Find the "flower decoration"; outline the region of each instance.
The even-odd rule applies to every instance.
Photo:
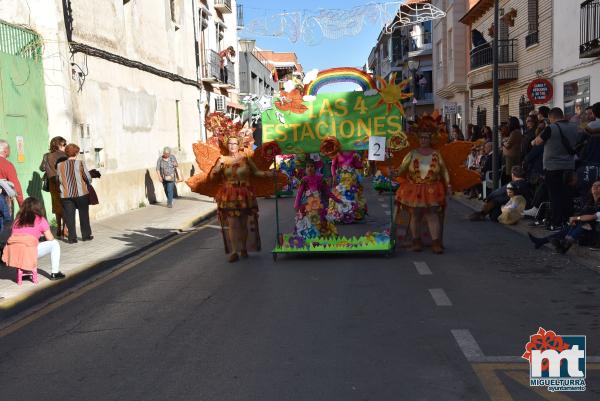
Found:
[[[406,136],[403,132],[399,132],[399,133],[394,135],[388,139],[388,146],[387,144],[388,149],[395,150],[395,151],[404,149],[405,148],[409,146],[409,144],[408,140]]]
[[[321,208],[321,200],[315,197],[309,197],[306,204],[306,209],[307,211],[318,210]]]
[[[273,103],[273,97],[271,96],[265,95],[263,94],[258,100],[256,103],[261,113],[266,111],[272,109]]]
[[[332,159],[337,156],[341,149],[341,145],[338,139],[334,136],[328,136],[322,140],[320,148],[320,153],[329,158]]]
[[[301,92],[297,89],[293,89],[291,92],[280,91],[280,100],[275,102],[275,106],[282,111],[289,111],[293,113],[299,114],[303,114],[308,108],[304,105]]]
[[[304,238],[300,236],[294,235],[289,238],[289,246],[292,248],[303,248],[305,243]]]

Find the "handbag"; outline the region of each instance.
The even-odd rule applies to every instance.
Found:
[[[50,192],[50,189],[49,178],[45,172],[44,175],[42,177],[42,190],[46,192]]]
[[[89,205],[98,205],[99,203],[98,197],[96,192],[94,188],[91,183],[88,182],[87,185],[89,200]]]

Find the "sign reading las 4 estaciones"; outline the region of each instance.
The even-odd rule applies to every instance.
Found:
[[[379,95],[371,96],[365,96],[363,92],[319,93],[314,101],[303,101],[302,105],[306,108],[302,113],[278,110],[277,106],[262,113],[262,119],[263,141],[277,141],[284,154],[291,154],[309,152],[319,152],[321,140],[328,136],[336,136],[344,150],[368,150],[369,136],[378,136],[389,137],[400,132],[402,128],[402,116],[399,108],[394,105],[390,107],[379,100],[383,99]],[[277,112],[283,114],[284,122],[278,117]]]

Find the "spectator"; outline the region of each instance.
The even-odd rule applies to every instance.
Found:
[[[545,125],[549,125],[549,116],[550,108],[546,106],[539,106],[537,118],[539,122],[540,122],[544,121]]]
[[[521,161],[521,152],[522,134],[519,120],[515,117],[510,117],[508,125],[506,129],[509,133],[508,137],[503,141],[502,150],[505,162],[505,175],[510,176],[513,166],[520,165]]]
[[[479,126],[473,126],[472,132],[471,136],[469,140],[474,142],[475,141],[476,141],[483,138],[481,131],[481,130]]]
[[[0,179],[4,179],[11,183],[16,193],[16,199],[19,206],[21,206],[23,202],[23,194],[21,185],[17,176],[16,170],[14,166],[8,159],[10,155],[10,147],[8,143],[4,140],[0,140]],[[6,199],[9,206],[12,214],[13,209],[12,206],[12,202],[8,199]]]
[[[565,120],[563,110],[557,107],[551,110],[549,114],[551,124],[531,143],[537,145],[544,144],[543,161],[543,166],[545,173],[545,182],[547,186],[551,207],[550,230],[560,230],[571,214],[573,200],[569,191],[565,191],[565,177],[575,171],[575,152],[574,148],[577,142],[577,127]]]
[[[60,238],[67,235],[66,229],[66,225],[63,219],[63,212],[60,194],[60,190],[57,178],[56,167],[58,163],[67,159],[67,157],[64,151],[67,144],[66,140],[62,136],[53,137],[50,142],[49,153],[44,154],[40,170],[43,171],[47,175],[52,203],[52,212],[55,216],[57,228],[55,237]]]
[[[596,134],[600,134],[600,102],[597,102],[586,110],[590,109],[592,111],[591,116],[588,116],[588,121],[585,130],[587,138],[587,142],[582,156],[583,164],[587,166],[600,166],[600,136]]]
[[[588,123],[596,120],[596,118],[593,112],[593,106],[591,105],[587,107],[586,107],[585,111],[586,121]]]
[[[162,156],[157,161],[156,169],[159,180],[163,185],[164,190],[167,197],[167,208],[173,208],[173,202],[175,182],[180,180],[178,169],[178,162],[174,155],[171,154],[171,149],[168,147],[164,147]]]
[[[593,116],[590,120],[586,128],[586,132],[590,135],[595,135],[593,136],[600,134],[600,102],[597,102],[592,105],[592,108]]]
[[[0,195],[0,254],[3,247],[4,247],[11,233],[12,225],[13,221],[11,212],[9,207],[4,197]]]
[[[44,211],[41,203],[37,198],[30,197],[25,199],[14,222],[12,234],[4,251],[2,259],[9,267],[31,270],[37,268],[37,259],[48,254],[51,254],[51,269],[50,280],[56,280],[64,278],[64,274],[60,272],[59,266],[60,260],[60,247],[58,242],[52,235],[49,224],[43,215]],[[46,241],[38,242],[41,236],[45,237]]]
[[[590,194],[586,203],[579,213],[569,218],[569,225],[565,227],[559,232],[543,238],[536,237],[529,233],[529,239],[533,242],[535,249],[538,249],[546,243],[551,242],[552,244],[559,253],[566,253],[575,242],[582,240],[594,241],[595,228],[600,217],[600,181],[596,181],[591,185]]]
[[[472,221],[479,221],[484,220],[486,216],[489,216],[491,220],[496,221],[501,213],[501,206],[506,204],[509,200],[507,192],[507,186],[503,186],[491,192],[484,201],[484,205],[480,211],[471,214],[468,218]],[[525,199],[528,206],[532,198],[532,193],[529,184],[525,179],[525,174],[521,166],[513,166],[511,174],[512,179],[511,184]]]
[[[488,126],[485,126],[483,129],[483,137],[486,141],[487,142],[492,142],[493,140],[493,133],[492,129]]]
[[[579,126],[580,122],[581,122],[582,108],[582,104],[580,103],[576,103],[574,107],[574,114],[570,117],[569,121],[577,126]]]
[[[535,218],[538,216],[539,209],[542,204],[548,200],[548,196],[547,189],[544,183],[543,159],[544,145],[540,144],[541,145],[533,145],[525,157],[523,162],[523,166],[525,170],[527,179],[532,188],[536,188],[534,194],[531,204],[532,207],[523,212],[524,215]]]
[[[507,195],[509,200],[506,204],[501,207],[501,214],[498,218],[498,222],[502,224],[509,225],[513,225],[518,223],[525,208],[526,204],[525,198],[521,195],[519,193],[516,185],[510,183],[506,185]]]
[[[459,141],[464,141],[464,136],[461,130],[458,125],[454,124],[452,126],[452,131],[450,137],[450,142]]]
[[[533,114],[526,117],[526,130],[521,143],[521,160],[524,161],[527,155],[532,147],[531,143],[537,135],[537,118],[535,114]]]
[[[467,123],[466,137],[468,141],[473,141],[473,139],[472,139],[474,135],[473,132],[474,125],[470,123],[468,125]]]
[[[220,61],[220,78],[223,83],[228,83],[228,73],[227,66],[232,62],[231,57],[235,57],[235,51],[233,47],[234,46],[230,46],[219,53]]]
[[[78,210],[82,237],[83,242],[93,239],[89,218],[89,202],[90,202],[88,185],[91,184],[92,178],[86,167],[85,162],[77,159],[80,149],[76,144],[68,144],[65,148],[65,152],[68,159],[59,163],[56,168],[59,184],[64,217],[68,230],[68,244],[77,243],[77,236],[75,222],[75,211]]]

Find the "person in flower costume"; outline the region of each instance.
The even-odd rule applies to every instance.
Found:
[[[394,171],[400,178],[400,186],[396,193],[396,201],[397,205],[396,218],[397,223],[402,210],[407,210],[409,214],[409,228],[412,239],[411,251],[422,251],[421,234],[421,229],[426,222],[432,241],[432,251],[440,255],[444,250],[442,243],[444,214],[447,203],[446,197],[452,194],[453,189],[460,191],[475,183],[479,182],[479,177],[463,165],[472,144],[459,141],[447,145],[447,135],[443,121],[438,113],[434,112],[431,116],[426,114],[417,118],[411,129],[410,144],[402,151],[395,154],[394,159],[403,156],[399,169]]]
[[[306,239],[336,235],[338,234],[335,226],[331,221],[327,220],[327,201],[330,199],[335,202],[340,202],[340,199],[335,196],[331,193],[327,184],[322,175],[316,173],[316,162],[309,157],[305,158],[305,174],[300,183],[296,197],[294,207],[296,211],[295,222],[295,235]]]
[[[287,183],[287,177],[282,173],[268,169],[273,162],[276,154],[280,153],[278,146],[272,142],[265,143],[253,152],[249,149],[253,132],[246,130],[221,113],[213,113],[206,117],[205,127],[214,134],[207,143],[194,143],[193,148],[200,171],[187,181],[192,191],[215,198],[218,210],[218,216],[221,224],[226,253],[229,253],[229,262],[236,262],[240,257],[248,257],[248,251],[259,251],[261,246],[258,225],[258,211],[257,196],[271,196],[274,192],[273,178],[277,173],[279,188]]]
[[[339,141],[334,137],[328,137],[323,140],[321,151],[324,155],[331,158],[331,172],[334,179],[332,193],[342,201],[338,203],[332,200],[329,203],[328,214],[333,221],[347,224],[363,220],[367,212],[367,208],[366,201],[363,194],[362,179],[362,173],[363,165],[359,154],[354,151],[341,151]]]

